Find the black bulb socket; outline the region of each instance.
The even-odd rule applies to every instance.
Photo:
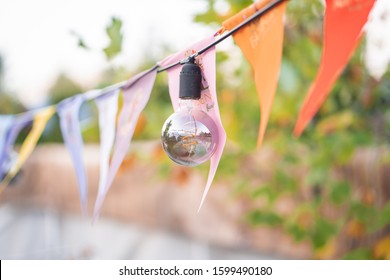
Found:
[[[191,60],[184,64],[180,73],[180,77],[179,98],[182,99],[192,99],[197,100],[201,98],[201,93],[202,79],[201,68]]]

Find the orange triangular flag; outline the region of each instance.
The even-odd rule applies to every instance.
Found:
[[[269,117],[277,85],[281,65],[283,44],[284,28],[283,20],[284,18],[286,3],[283,2],[258,19],[256,19],[241,29],[233,34],[234,39],[251,65],[254,71],[256,87],[260,103],[261,115],[257,147],[260,148],[262,143]],[[272,2],[269,0],[260,0],[224,22],[223,27],[228,30],[232,29],[259,10]]]
[[[367,21],[369,13],[376,0],[326,0],[326,6],[324,24],[324,47],[320,67],[315,80],[310,88],[305,101],[298,118],[294,131],[294,135],[299,136],[323,103],[337,78],[340,74],[347,63],[354,50],[358,44],[363,27]]]

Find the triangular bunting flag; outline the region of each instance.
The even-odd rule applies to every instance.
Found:
[[[254,72],[256,87],[260,104],[261,114],[260,127],[259,127],[257,148],[260,148],[262,144],[272,106],[273,101],[277,86],[282,58],[283,41],[284,33],[284,19],[286,2],[283,2],[264,15],[257,19],[233,34],[234,39],[246,58],[253,68]],[[259,10],[271,2],[270,0],[262,0],[253,4],[231,18],[223,22],[223,27],[228,30],[232,29]]]
[[[294,131],[294,135],[299,136],[303,131],[325,100],[331,89],[334,83],[343,70],[354,50],[357,46],[362,33],[362,31],[375,0],[326,0],[325,16],[324,23],[324,44],[321,62],[316,78],[310,88],[305,101],[299,115]]]
[[[150,95],[157,73],[157,66],[151,69],[139,74],[128,81],[123,88],[123,105],[120,112],[117,126],[116,137],[114,145],[114,149],[111,163],[109,167],[106,185],[103,193],[98,196],[95,206],[94,215],[94,219],[98,218],[105,197],[114,180],[116,174],[128,150],[139,117],[142,111],[145,107],[150,97]]]
[[[118,105],[118,96],[119,90],[115,90],[110,93],[105,95],[102,97],[95,100],[98,108],[99,114],[100,145],[100,175],[99,182],[98,193],[95,205],[95,212],[103,200],[105,195],[107,191],[107,180],[109,165],[110,156],[111,150],[113,146],[115,138],[116,120]]]
[[[35,113],[33,126],[30,132],[24,141],[20,149],[19,154],[16,161],[10,169],[7,174],[2,183],[6,186],[17,173],[30,155],[34,149],[48,121],[52,116],[55,112],[55,106],[51,106],[39,111]]]
[[[57,109],[60,120],[60,124],[64,142],[70,154],[75,168],[80,196],[81,207],[84,214],[87,214],[87,181],[85,167],[84,167],[82,154],[83,150],[83,141],[80,129],[79,118],[79,113],[81,105],[84,101],[84,97],[81,95],[77,95],[63,101],[57,105]]]
[[[216,92],[215,65],[215,46],[197,58],[197,63],[201,66],[203,77],[208,86],[202,90],[200,103],[204,112],[206,112],[214,121],[218,129],[218,137],[219,141],[217,145],[217,149],[210,160],[210,168],[208,178],[198,211],[200,210],[204,202],[213,180],[226,142],[226,134],[221,121]],[[183,59],[205,47],[205,46],[214,42],[214,37],[212,36],[201,41],[182,51],[170,56],[159,64],[164,67]],[[169,88],[171,100],[175,111],[178,109],[179,97],[179,79],[181,67],[175,67],[168,70],[169,82]]]

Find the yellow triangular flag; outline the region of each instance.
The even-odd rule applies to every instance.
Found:
[[[29,134],[24,141],[19,152],[18,158],[15,163],[10,169],[8,173],[5,177],[2,183],[3,187],[7,186],[12,179],[18,172],[22,166],[28,158],[34,149],[48,121],[56,111],[55,106],[50,106],[36,113],[34,117],[34,121],[32,129]],[[0,187],[0,193],[4,190]]]

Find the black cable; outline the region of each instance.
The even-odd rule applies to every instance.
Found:
[[[256,12],[251,16],[242,22],[223,36],[218,39],[212,43],[206,46],[202,49],[188,57],[187,58],[157,70],[158,73],[168,70],[179,65],[182,65],[190,61],[190,59],[193,59],[202,54],[211,48],[223,41],[230,36],[255,19],[263,15],[277,6],[283,2],[288,0],[274,0],[261,9]]]
[[[134,84],[140,80],[140,79],[156,69],[157,67],[157,74],[170,69],[179,65],[182,65],[189,62],[194,60],[198,56],[202,54],[211,48],[218,44],[255,19],[261,16],[274,8],[278,5],[287,0],[274,0],[245,20],[221,37],[212,43],[206,46],[202,49],[188,57],[175,63],[169,65],[163,68],[159,68],[159,65],[157,64],[153,67],[141,75],[135,80],[131,81],[131,84],[127,81],[116,84],[101,90],[103,92],[97,97],[100,97],[110,93],[110,92],[116,88],[126,89]]]
[[[106,95],[111,93],[114,89],[124,89],[128,88],[139,81],[140,79],[156,69],[157,67],[157,74],[177,66],[182,65],[188,62],[192,61],[198,56],[202,54],[211,48],[218,44],[255,19],[261,16],[274,8],[278,5],[287,0],[274,0],[245,20],[221,37],[212,43],[206,46],[202,49],[188,57],[182,60],[162,68],[157,64],[153,67],[129,83],[129,81],[126,81],[118,83],[103,89],[101,89],[101,93],[94,98],[99,98]],[[25,114],[21,113],[17,115]]]

